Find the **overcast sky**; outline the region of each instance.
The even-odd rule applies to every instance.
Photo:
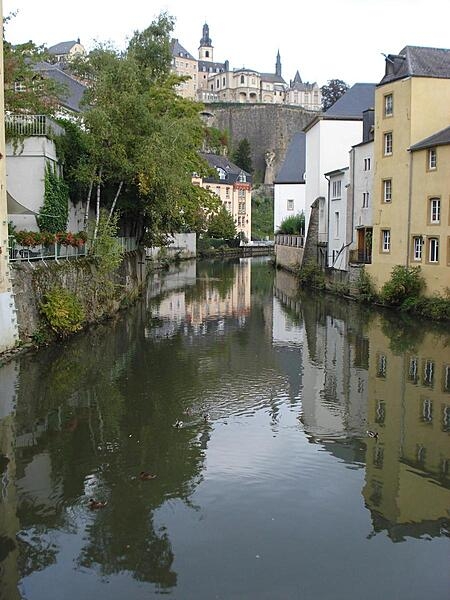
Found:
[[[35,43],[48,45],[79,38],[88,50],[98,41],[112,41],[118,48],[123,48],[135,29],[143,30],[161,11],[166,11],[176,19],[174,35],[189,52],[197,57],[203,22],[208,23],[214,48],[214,58],[219,61],[229,60],[232,68],[243,66],[265,72],[274,72],[277,49],[281,53],[282,75],[286,81],[293,78],[298,68],[303,81],[316,81],[321,85],[331,78],[343,79],[350,84],[357,82],[378,82],[384,73],[384,59],[381,53],[397,53],[406,45],[428,46],[445,48],[450,46],[449,22],[450,12],[450,0],[323,0],[255,2],[233,0],[217,3],[182,0],[127,0],[123,2],[108,0],[80,0],[64,3],[54,0],[3,0],[4,16],[17,9],[17,15],[7,26],[5,38],[16,44],[32,39]]]

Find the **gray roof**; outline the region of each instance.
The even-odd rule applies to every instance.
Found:
[[[180,57],[187,58],[193,60],[197,60],[179,43],[178,39],[173,38],[171,41],[172,56],[175,57]]]
[[[306,165],[306,134],[303,132],[296,132],[293,137],[290,143],[283,163],[274,181],[275,184],[293,184],[297,183],[301,184],[305,183],[304,177]]]
[[[324,114],[324,118],[330,117],[335,118],[362,118],[362,114],[366,109],[374,107],[375,89],[376,85],[371,83],[356,83],[327,110]]]
[[[278,83],[286,85],[286,83],[282,76],[272,73],[260,73],[261,79],[268,82],[273,83]]]
[[[444,129],[411,146],[409,150],[414,151],[429,148],[441,145],[450,145],[450,125]]]
[[[79,40],[70,40],[72,41],[67,41],[58,43],[48,48],[48,52],[53,55],[59,55],[68,54],[72,47],[77,44],[80,43]]]
[[[203,60],[199,60],[198,63],[198,71],[201,72],[211,72],[211,73],[222,72],[225,70],[225,64],[220,62],[207,61]],[[203,67],[205,67],[205,71],[204,71]],[[210,67],[212,70],[210,71]]]
[[[229,161],[226,156],[218,155],[207,153],[200,153],[201,157],[208,163],[210,167],[223,169],[227,173],[226,180],[220,180],[219,177],[205,177],[203,181],[212,182],[216,182],[223,181],[221,182],[232,184],[236,182],[241,172],[245,173],[247,177],[247,182],[251,184],[252,179],[251,175],[233,163]]]
[[[81,112],[80,104],[86,88],[87,87],[66,72],[62,70],[56,65],[44,62],[35,64],[34,68],[35,70],[52,79],[58,83],[63,85],[65,89],[65,93],[59,98],[62,106],[74,112]]]
[[[450,49],[434,48],[411,46],[407,46],[402,49],[398,55],[390,54],[386,56],[386,66],[385,75],[379,85],[410,76],[421,77],[442,78],[446,79],[450,78]]]

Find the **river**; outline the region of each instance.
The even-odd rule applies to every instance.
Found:
[[[446,326],[416,321],[325,295],[299,294],[293,276],[273,269],[265,259],[243,259],[229,262],[190,262],[154,276],[142,301],[116,317],[55,346],[22,357],[0,368],[0,600],[59,600],[141,600],[163,596],[179,600],[361,600],[447,600],[450,587],[450,332]],[[92,510],[89,498],[106,505]]]

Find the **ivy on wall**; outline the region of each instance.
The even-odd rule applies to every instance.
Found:
[[[53,233],[66,232],[68,217],[68,210],[69,192],[68,187],[62,177],[58,174],[56,166],[47,162],[45,177],[45,182],[44,203],[40,210],[37,219],[40,230]]]

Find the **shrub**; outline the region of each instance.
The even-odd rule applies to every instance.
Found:
[[[312,263],[308,263],[303,265],[299,271],[298,276],[300,285],[304,287],[311,287],[319,289],[325,289],[325,277],[323,272],[318,265]]]
[[[304,235],[305,219],[304,212],[299,213],[299,214],[288,217],[282,221],[280,225],[277,233],[285,234],[290,235]]]
[[[85,319],[85,314],[81,304],[74,294],[63,288],[55,286],[44,295],[44,298],[40,305],[40,310],[51,328],[58,336],[63,337],[80,330]]]
[[[370,303],[376,300],[376,293],[374,284],[372,278],[363,266],[359,272],[359,276],[356,282],[356,287],[358,291],[358,297],[361,301]]]
[[[420,266],[414,267],[407,267],[400,265],[396,265],[392,270],[390,279],[383,286],[381,290],[381,298],[388,304],[395,306],[400,306],[406,301],[411,302],[411,299],[418,298],[425,285],[424,280],[420,273]]]

